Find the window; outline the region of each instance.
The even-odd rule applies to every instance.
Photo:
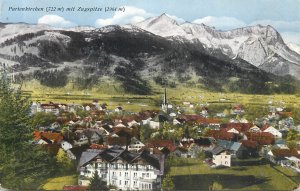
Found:
[[[134,176],[135,177],[137,177],[137,173],[135,171]]]
[[[122,185],[122,181],[120,179],[119,181],[119,185]]]
[[[133,183],[133,186],[137,186],[137,182],[135,180]]]
[[[152,185],[150,183],[149,185],[149,189],[152,189]]]
[[[125,181],[125,186],[128,186],[128,181]]]
[[[114,172],[113,171],[112,176],[116,176],[116,172]]]
[[[125,172],[125,177],[128,177],[128,172]]]
[[[119,172],[119,176],[121,176],[121,172]]]

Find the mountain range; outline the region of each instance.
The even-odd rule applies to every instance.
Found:
[[[203,24],[196,24],[187,22],[180,24],[165,14],[156,17],[150,18],[136,24],[123,26],[113,25],[100,28],[84,27],[65,29],[54,28],[44,25],[31,25],[24,23],[0,23],[0,64],[10,73],[15,75],[17,80],[29,80],[33,78],[39,80],[42,84],[55,87],[65,85],[71,79],[76,81],[79,87],[85,88],[98,83],[100,79],[113,79],[122,83],[124,90],[134,93],[146,94],[151,92],[151,80],[160,85],[174,87],[178,84],[182,83],[217,91],[234,91],[248,93],[293,93],[298,91],[298,81],[300,77],[300,55],[287,46],[281,36],[273,27],[260,25],[236,29],[228,31],[220,31]]]

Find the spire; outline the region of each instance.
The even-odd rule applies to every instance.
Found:
[[[168,108],[167,97],[167,92],[165,87],[163,102],[162,105],[162,111],[167,112],[168,112]]]
[[[167,103],[167,92],[165,87],[164,98],[164,105],[168,104]]]

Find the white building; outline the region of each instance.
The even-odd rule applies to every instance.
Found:
[[[212,162],[217,166],[226,166],[230,167],[231,165],[231,155],[225,151],[217,155],[213,155],[213,159]]]
[[[107,185],[115,185],[118,189],[127,190],[160,190],[161,186],[161,178],[164,172],[164,155],[149,154],[146,150],[140,153],[132,153],[126,150],[122,149],[116,149],[94,150],[90,150],[82,153],[79,164],[79,170],[80,174],[79,179],[79,185],[89,185],[89,181],[97,169],[100,176],[103,180],[107,182]]]
[[[275,128],[271,126],[269,127],[268,127],[262,132],[267,132],[272,134],[272,136],[273,134],[275,138],[282,138],[282,133]]]
[[[137,152],[142,149],[145,145],[146,144],[144,144],[139,140],[135,137],[132,137],[129,145],[128,146],[128,151],[133,152]]]
[[[230,167],[231,165],[231,154],[224,149],[224,148],[220,146],[216,146],[212,151],[213,157],[212,161],[215,165],[216,166],[226,166]]]
[[[63,140],[61,143],[61,147],[62,147],[64,151],[66,151],[72,148],[73,148],[72,144],[68,142]]]

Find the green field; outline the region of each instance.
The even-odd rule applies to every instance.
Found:
[[[263,163],[258,163],[254,165],[253,162],[242,162],[237,166],[232,166],[231,168],[219,169],[214,169],[210,168],[207,164],[204,164],[202,160],[196,159],[186,159],[186,163],[184,165],[171,167],[170,172],[171,175],[175,184],[176,190],[208,190],[214,181],[222,185],[222,189],[227,190],[291,190],[298,186],[300,182],[300,175],[288,169],[285,169],[279,166],[273,167],[269,164]]]
[[[78,184],[78,180],[76,175],[72,175],[68,176],[64,176],[52,178],[49,178],[46,182],[42,187],[43,190],[63,190],[63,187],[66,185],[76,185]]]
[[[69,83],[66,87],[58,88],[51,88],[38,84],[40,83],[34,80],[29,82],[25,82],[22,86],[23,90],[32,95],[33,102],[34,101],[46,102],[51,101],[63,103],[85,103],[90,102],[95,99],[99,100],[99,102],[106,102],[112,107],[119,105],[122,105],[125,109],[133,111],[138,111],[142,109],[158,109],[159,106],[162,99],[164,88],[153,83],[151,84],[152,92],[150,95],[137,95],[126,93],[120,87],[120,83],[113,81],[104,81],[99,83],[101,84],[88,90],[80,90],[73,86],[75,85]],[[184,101],[188,101],[194,103],[204,103],[230,105],[238,103],[247,105],[248,104],[260,106],[267,106],[269,101],[272,101],[274,105],[283,105],[290,107],[296,107],[300,105],[300,96],[298,95],[279,94],[267,95],[239,94],[241,93],[224,93],[212,92],[190,85],[179,85],[175,88],[167,88],[168,98],[171,103],[178,104],[182,103]]]

